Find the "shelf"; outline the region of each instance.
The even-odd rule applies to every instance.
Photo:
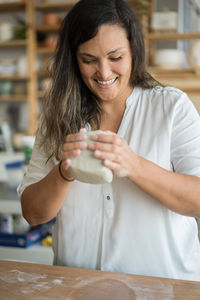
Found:
[[[73,7],[73,5],[78,1],[74,2],[76,1],[73,1],[69,2],[66,3],[66,2],[49,3],[44,3],[36,4],[35,7],[36,10],[45,11],[59,11],[63,12],[63,9],[69,9]]]
[[[62,1],[55,3],[44,3],[36,4],[35,7],[36,10],[45,11],[59,11],[63,12],[63,9],[69,9],[73,7],[78,1],[78,0],[76,1],[70,1],[66,3],[67,2]],[[126,1],[130,4],[133,4],[133,0],[128,0]]]
[[[185,82],[177,82],[177,79],[176,81],[170,80],[160,80],[160,78],[158,78],[154,77],[163,84],[167,86],[171,86],[181,90],[182,91],[188,94],[199,94],[200,92],[200,88],[197,84],[197,86],[192,86],[190,83],[188,86],[183,83]]]
[[[11,41],[0,42],[0,47],[25,47],[27,44],[27,40],[9,40]]]
[[[24,2],[12,2],[10,3],[0,3],[0,12],[2,13],[13,12],[24,11],[26,6],[26,3]]]
[[[200,93],[200,86],[199,82],[200,78],[200,68],[196,68],[170,69],[166,69],[155,67],[149,67],[148,70],[151,75],[160,82],[165,85],[173,86],[187,93]]]
[[[50,72],[47,70],[41,70],[37,72],[37,76],[40,77],[49,77],[50,76]]]
[[[173,32],[175,33],[150,33],[146,35],[146,38],[149,40],[180,40],[195,39],[200,38],[200,32],[183,33],[179,33]]]
[[[59,25],[57,26],[36,26],[35,29],[36,31],[45,32],[55,32],[59,31],[60,27]]]
[[[42,46],[38,46],[37,49],[37,53],[40,54],[53,54],[55,52],[55,48],[53,48]]]
[[[0,95],[0,102],[21,102],[26,101],[28,97],[26,96],[28,95]]]
[[[15,74],[11,75],[1,75],[0,73],[0,80],[9,80],[18,81],[27,80],[29,79],[28,76]]]
[[[152,66],[148,68],[148,71],[153,74],[159,75],[160,77],[171,78],[199,78],[200,76],[200,68],[189,68],[171,69],[166,69]]]
[[[168,76],[170,77],[159,76],[161,75],[151,73],[153,77],[159,81],[161,83],[166,86],[171,86],[179,89],[186,93],[199,94],[200,92],[200,90],[199,79],[189,78],[181,78],[173,77],[175,78]]]

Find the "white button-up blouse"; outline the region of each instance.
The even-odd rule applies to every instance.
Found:
[[[198,238],[198,230],[196,220],[192,217],[183,216],[170,210],[139,188],[127,178],[121,178],[114,176],[113,182],[109,184],[90,184],[74,181],[63,205],[57,216],[53,236],[54,264],[76,267],[146,275],[193,280],[200,280],[200,246]],[[200,117],[186,94],[177,89],[169,87],[158,87],[151,89],[143,89],[136,86],[126,102],[126,109],[118,132],[119,136],[126,140],[132,150],[137,154],[168,170],[175,172],[200,176]],[[19,197],[27,186],[43,178],[57,162],[54,158],[46,162],[49,154],[40,149],[37,143],[38,135],[34,148],[28,171],[18,189]]]

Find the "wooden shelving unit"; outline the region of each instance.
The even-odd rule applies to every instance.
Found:
[[[164,40],[185,40],[196,39],[200,39],[200,32],[185,33],[181,33],[176,32],[172,33],[149,33],[146,37],[146,39],[153,41]]]
[[[23,102],[27,101],[28,105],[29,121],[28,129],[27,130],[27,134],[31,135],[35,135],[36,123],[36,113],[37,100],[34,94],[33,89],[34,85],[33,68],[34,59],[31,63],[31,61],[34,55],[35,57],[34,50],[35,39],[32,38],[33,34],[32,35],[33,29],[33,25],[35,25],[33,21],[33,15],[34,11],[33,6],[34,0],[30,0],[25,2],[26,1],[16,2],[0,3],[0,13],[12,13],[23,12],[25,15],[27,25],[26,40],[12,40],[4,42],[0,42],[0,51],[7,51],[7,47],[13,51],[18,47],[23,47],[26,52],[28,59],[28,74],[25,76],[21,76],[17,74],[10,75],[6,75],[0,74],[0,80],[19,81],[25,81],[27,86],[27,95],[22,94],[22,95],[17,94],[7,95],[0,95],[0,102]]]
[[[19,47],[26,47],[27,45],[27,40],[10,40],[12,41],[0,42],[0,48],[9,47],[14,47],[12,48]]]
[[[14,80],[16,81],[29,80],[29,77],[28,76],[18,75],[19,74],[11,75],[1,75],[0,73],[0,80]]]
[[[40,54],[50,54],[54,53],[55,49],[54,51],[54,48],[52,48],[44,46],[38,46],[37,49],[37,53]]]
[[[171,69],[166,69],[155,67],[149,67],[149,71],[152,73],[160,74],[160,76],[169,77],[173,77],[178,78],[176,77],[183,78],[199,78],[200,72],[200,68],[189,68]]]
[[[59,26],[37,26],[36,25],[35,30],[38,31],[46,33],[53,32],[57,32],[59,30]]]
[[[150,11],[149,22],[148,26],[149,28],[149,32],[146,32],[145,37],[146,44],[148,51],[148,56],[149,62],[148,71],[159,81],[165,85],[169,85],[178,88],[187,93],[192,97],[192,95],[196,95],[200,93],[200,68],[192,68],[168,69],[159,68],[155,66],[151,65],[152,59],[154,52],[154,46],[156,42],[161,43],[161,42],[165,43],[170,42],[169,43],[183,40],[185,41],[189,41],[197,39],[200,39],[200,32],[187,32],[183,33],[177,32],[151,32],[151,20],[152,14],[155,8],[155,0],[152,0]]]
[[[26,3],[24,2],[17,2],[13,1],[13,2],[4,3],[0,3],[0,12],[3,13],[16,12],[20,11],[24,11],[26,6]]]
[[[69,2],[59,1],[61,2],[52,3],[44,1],[44,3],[40,3],[35,5],[35,9],[41,11],[45,12],[49,11],[47,12],[53,12],[51,11],[55,12],[55,11],[59,12],[59,11],[63,12],[63,9],[68,9],[72,8],[75,3],[79,1],[73,1]]]
[[[27,95],[10,95],[12,96],[8,95],[0,95],[0,102],[20,102],[27,101],[28,97]]]
[[[37,35],[39,32],[46,35],[51,34],[55,34],[59,31],[59,26],[49,26],[36,24],[37,14],[45,14],[49,12],[60,13],[67,12],[78,1],[70,1],[70,2],[63,0],[59,2],[52,3],[44,0],[39,3],[35,0],[29,0],[22,2],[0,3],[0,14],[5,13],[25,12],[27,23],[27,36],[26,40],[13,40],[5,42],[0,42],[0,50],[4,51],[8,48],[15,50],[15,48],[20,47],[25,48],[28,60],[28,72],[27,76],[20,76],[16,74],[12,76],[4,75],[0,75],[0,80],[26,81],[27,87],[27,95],[22,95],[0,96],[0,102],[4,102],[27,101],[29,112],[29,122],[27,134],[34,135],[36,131],[38,115],[38,102],[43,96],[43,91],[38,91],[38,80],[40,80],[44,77],[48,77],[48,73],[45,69],[40,71],[36,70],[37,60],[38,56],[42,57],[42,60],[47,61],[48,57],[52,56],[55,48],[48,47],[43,43],[39,44],[37,41]],[[200,93],[200,88],[198,82],[200,78],[200,69],[163,69],[149,66],[149,71],[155,78],[164,83],[168,83],[180,88],[184,91],[192,93]],[[152,45],[157,42],[162,42],[182,40],[200,39],[200,32],[184,33],[179,33],[175,32],[171,33],[154,33],[149,30],[150,27],[148,23],[144,31],[146,44],[148,52],[150,53]],[[149,23],[154,7],[153,1],[149,11],[149,15],[146,19]],[[133,4],[135,0],[127,0],[128,4]]]

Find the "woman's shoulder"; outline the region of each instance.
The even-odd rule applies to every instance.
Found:
[[[157,86],[150,88],[144,88],[137,86],[133,89],[135,90],[132,95],[132,99],[137,99],[137,102],[140,103],[140,107],[142,107],[147,110],[157,111],[159,110],[162,112],[168,112],[184,110],[185,111],[196,110],[191,100],[186,93],[179,89],[174,87],[168,86]],[[132,101],[132,105],[134,105],[134,101]]]
[[[147,98],[149,102],[160,103],[160,105],[163,101],[165,104],[174,105],[178,105],[182,103],[188,102],[189,98],[186,93],[179,89],[171,86],[158,86],[160,85],[147,89],[141,89],[140,91],[143,96],[141,97],[146,98]]]
[[[148,93],[156,96],[156,95],[160,96],[162,95],[166,97],[180,97],[186,94],[181,90],[177,88],[170,86],[162,86],[158,85],[149,89],[144,89],[145,93]]]

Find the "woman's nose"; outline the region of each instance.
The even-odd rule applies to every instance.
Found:
[[[112,72],[108,63],[106,62],[102,62],[98,64],[97,70],[97,74],[99,78],[100,79],[106,80],[109,79],[111,78],[109,78],[112,73]]]

